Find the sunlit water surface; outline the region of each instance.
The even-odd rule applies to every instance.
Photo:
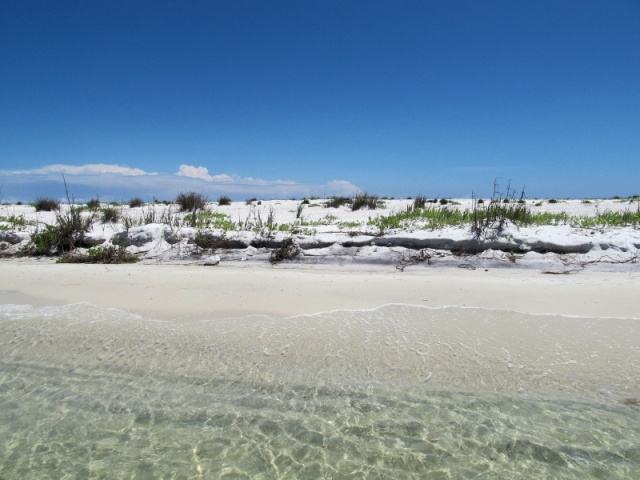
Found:
[[[453,308],[431,309],[392,304],[372,311],[342,311],[284,319],[263,317],[195,322],[162,322],[85,304],[38,308],[22,305],[0,306],[0,479],[90,478],[310,478],[640,478],[640,407],[635,404],[640,396],[640,335],[636,319],[595,319],[528,315],[512,312]]]

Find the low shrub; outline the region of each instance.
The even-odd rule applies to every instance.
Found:
[[[294,258],[300,255],[302,251],[300,247],[293,239],[294,238],[289,237],[283,241],[280,247],[272,251],[269,260],[271,264],[276,264],[284,260],[289,260]]]
[[[129,200],[128,205],[130,208],[136,208],[141,207],[145,205],[145,202],[141,199],[137,197],[136,197]]]
[[[127,251],[124,246],[102,246],[89,249],[85,255],[76,253],[67,252],[58,259],[58,263],[83,263],[106,264],[112,264],[135,263],[139,261],[139,257]]]
[[[224,206],[231,205],[231,199],[227,196],[223,195],[218,198],[218,202],[219,206]]]
[[[101,213],[101,219],[103,223],[116,223],[120,220],[121,216],[119,209],[115,207],[110,206],[102,208]]]
[[[179,193],[175,201],[179,206],[181,211],[189,211],[194,212],[198,210],[202,210],[206,207],[207,199],[204,195],[195,192]]]
[[[94,219],[94,215],[83,216],[81,210],[70,205],[68,210],[65,214],[58,213],[56,216],[56,224],[52,225],[46,225],[44,229],[35,233],[27,244],[25,253],[39,255],[55,255],[61,253],[68,252],[75,249],[76,243],[82,234],[86,233],[91,229]]]
[[[414,199],[413,204],[413,208],[416,209],[421,209],[425,208],[427,201],[426,197],[419,195]]]
[[[336,196],[332,197],[331,197],[326,201],[325,206],[327,208],[339,208],[344,205],[347,205],[352,203],[352,199],[347,197],[343,197]]]
[[[365,192],[363,193],[357,194],[353,200],[351,209],[354,211],[365,208],[370,209],[376,209],[378,206],[378,196],[374,195],[370,195]]]
[[[60,203],[57,199],[43,197],[39,197],[35,200],[34,205],[36,212],[45,211],[60,211]]]

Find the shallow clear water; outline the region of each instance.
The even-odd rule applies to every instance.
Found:
[[[370,311],[343,311],[285,319],[263,317],[199,322],[159,322],[116,311],[82,304],[59,307],[1,306],[0,315],[0,478],[583,478],[640,478],[640,407],[633,404],[640,395],[640,338],[638,320],[572,318],[459,308],[433,309],[393,305]]]

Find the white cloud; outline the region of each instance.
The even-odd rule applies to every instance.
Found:
[[[224,182],[233,180],[231,176],[225,174],[213,175],[209,175],[207,168],[201,166],[197,167],[183,164],[179,166],[179,170],[176,175],[185,177],[201,179],[212,182],[220,181]]]
[[[154,172],[147,172],[138,168],[131,168],[114,164],[87,164],[78,166],[59,164],[54,164],[34,169],[3,171],[1,173],[17,175],[37,175],[58,174],[62,173],[68,175],[87,175],[114,174],[126,176],[159,175]]]
[[[323,183],[302,183],[291,180],[272,180],[224,174],[211,175],[206,167],[181,164],[175,174],[148,173],[141,169],[105,164],[88,164],[79,166],[61,165],[51,165],[35,169],[15,170],[0,170],[0,184],[3,188],[4,201],[31,201],[38,196],[62,196],[65,192],[60,172],[65,174],[67,185],[70,193],[78,200],[87,200],[97,196],[106,201],[126,201],[134,196],[149,200],[156,198],[163,200],[173,200],[179,192],[196,191],[213,198],[223,194],[237,200],[255,197],[262,199],[316,197],[339,195],[352,195],[360,190],[357,186],[347,180],[333,180]]]

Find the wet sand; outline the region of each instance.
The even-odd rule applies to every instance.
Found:
[[[436,269],[425,268],[402,272],[389,267],[277,266],[246,264],[230,264],[211,267],[172,264],[94,265],[55,264],[48,260],[42,261],[29,259],[2,261],[0,265],[0,303],[54,305],[87,302],[100,307],[111,307],[152,318],[183,321],[235,317],[258,314],[280,317],[342,309],[368,309],[394,303],[431,307],[454,306],[509,310],[526,313],[597,317],[615,317],[636,318],[640,316],[640,302],[637,297],[640,285],[640,274],[625,272],[581,272],[569,275],[550,275],[532,270],[490,270]]]

